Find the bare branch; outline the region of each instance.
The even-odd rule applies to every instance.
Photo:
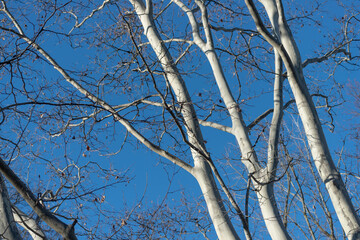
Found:
[[[211,127],[228,133],[233,134],[233,131],[231,127],[226,126],[213,122],[206,121],[199,119],[199,123],[204,126],[209,127]]]
[[[187,44],[192,45],[194,42],[190,40],[177,38],[172,38],[170,39],[162,40],[163,43],[170,43],[174,42],[189,43]],[[150,42],[146,42],[138,44],[139,47],[145,46],[150,44]]]
[[[254,34],[258,34],[257,32],[249,29],[245,29],[237,27],[229,28],[224,27],[216,26],[209,24],[209,27],[214,30],[216,31],[231,32],[229,33],[235,32],[239,32],[240,34],[245,33]]]
[[[347,56],[346,59],[346,60],[350,60],[351,56],[351,53],[347,51],[346,50],[339,47],[340,48],[337,48],[328,52],[322,56],[320,57],[318,57],[307,59],[302,63],[302,67],[304,68],[308,65],[312,63],[320,63],[327,60],[334,55],[338,53],[343,53]]]
[[[67,225],[55,216],[41,204],[39,202],[35,196],[32,192],[26,185],[12,170],[4,161],[1,157],[0,159],[0,171],[5,177],[14,187],[17,191],[24,199],[40,218],[46,223],[53,229],[67,240],[76,240],[77,238],[74,231],[74,227],[77,221],[76,218],[73,223],[69,225]]]
[[[211,33],[209,24],[208,19],[207,9],[203,1],[201,0],[195,0],[195,3],[199,6],[201,13],[201,19],[205,34],[206,41],[205,41],[208,46],[212,46],[214,45],[213,42],[212,35]]]
[[[276,178],[276,169],[278,162],[278,147],[280,132],[280,126],[282,121],[283,113],[283,92],[282,63],[281,58],[276,49],[275,51],[275,74],[273,100],[274,98],[274,107],[272,120],[269,133],[268,146],[268,154],[267,171],[269,175],[269,180],[272,181]]]
[[[115,109],[104,101],[88,91],[72,78],[70,76],[49,54],[36,43],[34,42],[25,35],[17,32],[11,29],[0,27],[2,29],[11,32],[24,40],[46,58],[49,62],[64,78],[68,82],[75,87],[78,91],[84,95],[89,99],[106,110],[113,114],[114,119],[123,125],[130,133],[147,147],[151,150],[160,155],[166,158],[184,169],[190,173],[192,172],[192,167],[188,164],[171,154],[151,142],[141,134],[125,119],[121,117]],[[18,25],[15,19],[14,20],[14,24]]]
[[[199,31],[199,25],[191,9],[188,8],[184,3],[179,0],[173,0],[173,2],[177,4],[187,15],[191,26],[192,27],[192,31],[194,42],[203,50],[204,50],[206,45],[204,41],[201,37]]]
[[[35,220],[30,217],[20,210],[20,209],[13,205],[12,208],[12,212],[14,216],[15,221],[25,229],[31,236],[33,240],[47,240],[47,239],[44,233],[40,227]]]
[[[79,28],[88,20],[94,16],[94,14],[104,8],[106,4],[107,4],[111,1],[109,0],[104,0],[104,1],[99,7],[95,9],[79,23],[78,20],[77,16],[74,13],[70,12],[70,14],[74,16],[76,20],[76,22],[74,26],[69,32],[68,34],[70,34],[75,28]]]

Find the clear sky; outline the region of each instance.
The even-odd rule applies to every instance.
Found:
[[[14,159],[11,165],[32,188],[35,193],[42,193],[50,189],[55,192],[63,184],[70,188],[61,188],[59,198],[75,197],[76,200],[50,201],[47,206],[54,207],[61,202],[60,211],[64,215],[81,218],[75,231],[83,233],[90,229],[108,234],[115,228],[124,234],[141,229],[141,220],[150,219],[156,224],[167,225],[161,219],[170,219],[177,230],[183,225],[196,230],[194,219],[198,216],[206,229],[210,229],[209,238],[215,239],[214,230],[207,225],[209,221],[199,188],[193,177],[147,149],[103,112],[97,113],[96,118],[85,119],[86,125],[80,125],[82,118],[98,110],[92,106],[85,106],[93,103],[78,92],[40,55],[33,48],[14,62],[15,70],[8,66],[2,66],[0,103],[2,107],[21,102],[33,101],[59,103],[81,103],[81,106],[39,106],[27,105],[6,111],[6,121],[1,125],[2,133],[1,137],[18,143],[20,151],[2,141],[3,156]],[[71,32],[71,37],[66,36],[75,24],[74,14],[79,15],[79,22],[101,3],[84,1],[84,5],[58,0],[58,6],[64,5],[52,16],[49,10],[54,6],[49,2],[33,2],[10,1],[8,7],[30,38],[35,40],[75,79],[87,89],[115,106],[155,93],[149,75],[140,73],[137,68],[145,69],[140,57],[129,52],[134,51],[124,24],[121,20],[122,13],[129,22],[138,24],[128,11],[133,11],[128,3],[114,5],[110,4],[98,12],[81,27]],[[273,59],[270,46],[258,38],[246,34],[214,32],[214,40],[227,78],[234,94],[238,99],[247,125],[272,106],[272,79]],[[345,161],[338,156],[346,139],[344,153],[352,153],[356,147],[351,141],[348,130],[355,121],[350,115],[353,103],[347,87],[357,80],[357,72],[338,66],[334,74],[330,74],[334,67],[334,62],[332,58],[327,65],[312,64],[304,70],[310,93],[329,94],[329,103],[335,107],[330,112],[334,119],[335,131],[330,133],[328,108],[319,108],[319,113],[335,162],[343,170],[352,169],[356,161],[350,158]],[[348,17],[347,13],[334,1],[322,2],[318,9],[313,1],[285,1],[287,14],[303,59],[321,56],[332,49],[335,41],[343,43],[341,17]],[[209,120],[230,126],[230,122],[217,89],[209,66],[201,52],[193,45],[179,66],[200,118],[204,118],[214,105],[214,115]],[[241,157],[234,137],[214,129],[202,127],[207,149],[243,208],[248,174],[239,161]],[[169,132],[164,134],[162,123],[163,118],[161,108],[140,106],[121,111],[145,136],[186,161],[191,162],[190,150],[183,144],[179,133],[168,115],[164,114]],[[170,6],[157,21],[157,27],[161,29],[163,38],[190,38],[189,29],[186,18],[176,6]],[[306,166],[296,154],[301,151],[296,147],[306,149],[302,142],[303,132],[296,127],[301,123],[293,106],[285,111],[282,135],[299,159],[299,173],[309,177],[309,172],[302,172]],[[241,14],[226,15],[226,11],[213,12],[209,10],[211,24],[215,26],[232,27],[255,30],[245,9]],[[264,159],[268,129],[264,127],[272,120],[270,115],[251,132],[250,137],[257,150],[260,159]],[[0,43],[5,53],[1,57],[2,62],[17,54],[16,47],[21,51],[27,48],[26,44],[11,34],[2,32]],[[255,239],[268,239],[253,191],[250,196],[250,226],[252,231],[259,231]],[[143,45],[142,50],[153,71],[162,71],[149,46]],[[284,206],[283,193],[287,182],[286,177],[276,185],[281,212]],[[187,45],[167,43],[173,56],[178,56]],[[141,27],[134,27],[133,31],[138,44],[146,42]],[[293,98],[286,81],[284,96],[285,103]],[[165,83],[161,75],[155,75],[161,90],[165,92]],[[58,135],[71,118],[71,124],[80,124]],[[291,216],[302,225],[305,221],[294,210]],[[317,106],[325,105],[325,100],[320,97],[313,97]],[[226,51],[239,53],[239,60],[234,67],[234,57]],[[199,239],[199,235],[184,235],[180,239]],[[241,224],[236,219],[235,226],[242,235]],[[245,43],[251,44],[251,53],[244,50]],[[176,223],[172,214],[177,214],[182,217]],[[358,191],[357,186],[349,185],[350,191]],[[101,187],[121,180],[117,185]],[[302,18],[292,19],[293,15],[302,15]],[[310,205],[314,205],[315,200],[309,197]],[[241,82],[241,93],[237,77],[236,72]],[[155,2],[163,7],[168,3]],[[279,174],[285,172],[281,164]],[[155,233],[154,237],[161,238],[161,234]],[[354,48],[354,55],[358,55],[358,49]],[[233,9],[241,11],[234,3]],[[130,216],[125,225],[122,221]],[[82,184],[74,186],[79,179]],[[114,235],[113,239],[119,239],[119,235]],[[89,239],[86,235],[78,239]],[[312,195],[308,188],[306,195]],[[358,206],[357,198],[353,204]],[[120,15],[119,6],[123,8]],[[154,97],[149,100],[160,100]]]

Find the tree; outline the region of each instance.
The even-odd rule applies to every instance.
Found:
[[[307,20],[318,23],[321,5],[316,3],[303,10],[291,5],[284,7],[281,0],[261,0],[262,7],[249,0],[224,4],[214,1],[196,1],[187,3],[177,0],[168,3],[137,0],[122,2],[106,0],[100,4],[85,0],[78,3],[67,1],[35,1],[32,6],[16,1],[9,3],[2,1],[2,37],[5,42],[2,55],[2,79],[8,79],[3,85],[2,108],[3,124],[14,130],[5,133],[1,140],[10,144],[2,149],[1,172],[22,199],[51,229],[67,239],[77,239],[74,228],[78,222],[87,236],[98,236],[80,220],[86,218],[84,198],[93,198],[94,205],[105,202],[105,195],[96,198],[92,193],[120,182],[127,182],[126,177],[111,169],[106,170],[99,162],[80,163],[80,156],[87,157],[87,152],[97,152],[101,155],[119,153],[125,145],[135,141],[190,174],[196,181],[201,190],[213,226],[219,239],[240,239],[236,225],[239,218],[247,240],[256,238],[256,231],[249,209],[254,201],[259,208],[253,207],[261,216],[272,239],[289,239],[296,237],[296,231],[289,227],[290,186],[285,193],[276,193],[276,184],[285,182],[297,188],[304,218],[313,239],[323,235],[334,238],[340,234],[335,233],[332,214],[324,194],[328,194],[345,235],[350,239],[360,239],[360,221],[339,171],[332,158],[314,100],[315,96],[326,101],[327,118],[332,118],[329,98],[336,103],[338,94],[327,95],[326,89],[309,91],[302,68],[312,64],[332,61],[330,67],[357,63],[353,53],[358,34],[353,30],[357,23],[356,13],[343,17],[344,30],[339,38],[330,39],[326,52],[303,62],[288,21],[295,21],[295,29],[301,32],[297,24]],[[246,186],[235,186],[245,190],[245,195],[235,195],[231,170],[233,164],[230,156],[230,167],[219,168],[219,163],[208,150],[206,136],[208,126],[234,136],[243,166],[236,166],[235,170],[246,168]],[[38,198],[24,181],[12,169],[17,162],[34,161],[32,168],[38,167],[34,159],[40,159],[58,179],[51,189],[41,188]],[[310,191],[299,179],[298,169],[292,159],[298,155],[308,159],[309,175],[313,178],[329,229],[321,228],[320,234],[313,229],[317,215],[311,212],[306,205],[306,193]],[[35,237],[46,235],[37,222],[31,227],[25,223],[34,220],[14,206],[12,216],[9,197],[5,193],[6,222],[0,231],[19,235],[13,222],[22,222],[28,232]],[[290,122],[297,113],[300,117],[311,156],[285,144],[292,131],[285,131],[282,122]],[[268,97],[271,86],[274,105],[256,118],[247,104],[258,103],[258,98]],[[131,218],[134,207],[125,218],[100,234],[107,237],[119,234]],[[103,185],[93,188],[84,174],[91,178],[97,170],[105,180]],[[111,146],[118,143],[118,135],[125,135],[124,142],[116,153]],[[65,152],[52,150],[52,160],[48,159],[48,146],[61,146]],[[69,64],[71,54],[88,54],[89,61],[81,57]],[[74,215],[64,210],[75,201],[77,207],[73,207]],[[200,234],[207,238],[206,231],[194,220]],[[57,217],[59,208],[61,217],[72,221],[69,225]],[[284,109],[293,108],[294,114],[284,115]],[[115,141],[107,140],[112,128]],[[79,145],[83,146],[73,152],[66,150]],[[45,142],[39,144],[34,138],[35,134]],[[320,179],[325,186],[326,193],[321,192]],[[60,51],[53,45],[56,38],[59,42]],[[105,217],[110,210],[97,213]],[[272,112],[272,121],[264,122]],[[168,211],[161,204],[161,214]],[[135,231],[137,236],[143,236],[143,231]],[[286,16],[287,8],[292,14],[291,18]],[[345,2],[338,8],[348,9]],[[238,203],[244,197],[244,208]],[[205,86],[194,81],[207,81]],[[25,216],[23,221],[16,220],[21,215]],[[63,154],[64,164],[57,155]],[[126,132],[121,134],[119,123]],[[171,227],[161,223],[165,230]],[[315,177],[315,167],[320,177]],[[284,91],[288,100],[284,103]],[[257,200],[251,200],[254,193]]]

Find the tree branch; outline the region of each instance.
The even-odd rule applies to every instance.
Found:
[[[350,60],[351,56],[351,53],[339,47],[337,48],[332,50],[323,55],[324,56],[318,57],[307,59],[302,63],[302,67],[304,68],[308,65],[312,63],[320,63],[327,60],[333,55],[334,55],[338,53],[343,53],[347,56],[349,56],[345,59]]]
[[[117,110],[104,101],[93,94],[87,90],[71,77],[49,54],[36,43],[34,42],[25,35],[20,33],[22,31],[20,26],[12,16],[12,20],[15,26],[16,25],[19,32],[14,31],[15,30],[5,28],[0,26],[0,29],[11,32],[19,37],[25,41],[34,48],[49,61],[49,62],[64,78],[68,82],[73,86],[81,93],[96,104],[100,105],[104,109],[113,114],[114,119],[120,123],[136,138],[147,147],[154,152],[166,158],[175,164],[181,167],[190,173],[192,172],[192,166],[183,161],[175,156],[162,149],[158,146],[152,143],[133,127],[127,120],[123,118],[118,114]],[[10,16],[12,15],[7,11],[6,13]]]
[[[74,226],[78,220],[75,219],[73,223],[69,225],[67,225],[55,216],[40,203],[32,192],[27,186],[12,170],[4,161],[0,156],[0,171],[5,177],[14,187],[16,190],[24,199],[40,218],[46,223],[53,229],[67,240],[76,240],[77,238],[74,231]]]
[[[12,208],[12,212],[14,216],[15,221],[25,229],[31,236],[33,240],[47,240],[47,239],[44,233],[40,227],[35,220],[30,217],[20,210],[20,209],[13,205]]]
[[[213,122],[206,121],[199,119],[199,123],[203,126],[210,127],[223,131],[228,133],[233,134],[232,129],[233,128],[223,125]]]
[[[74,13],[70,12],[69,13],[75,17],[76,21],[75,25],[74,26],[70,31],[68,34],[69,34],[76,28],[80,28],[86,21],[92,17],[93,17],[94,14],[104,8],[106,4],[107,4],[111,1],[109,0],[104,0],[104,1],[99,7],[95,9],[79,23],[78,24],[78,19],[76,15]]]

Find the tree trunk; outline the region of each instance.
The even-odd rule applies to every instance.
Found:
[[[220,240],[226,240],[239,239],[239,238],[228,216],[222,201],[220,194],[218,190],[210,168],[205,157],[196,150],[199,150],[207,155],[205,147],[194,107],[184,82],[175,65],[167,49],[163,43],[152,19],[152,10],[151,1],[149,1],[146,7],[143,2],[139,0],[130,0],[144,28],[144,33],[162,66],[166,75],[166,77],[177,99],[177,101],[181,106],[181,113],[184,119],[189,143],[198,149],[191,148],[192,156],[194,160],[193,176],[195,177],[199,184],[206,202],[209,213],[216,231],[217,235]]]
[[[284,225],[282,220],[276,203],[275,196],[273,190],[273,183],[269,183],[262,186],[255,186],[256,189],[258,189],[257,196],[260,207],[261,212],[268,231],[270,235],[273,240],[286,240],[291,239]],[[253,185],[259,185],[258,183]]]
[[[18,230],[12,213],[10,200],[9,199],[8,192],[3,178],[1,174],[0,177],[0,238],[2,239],[17,240],[23,239],[22,238]]]
[[[323,130],[317,114],[316,109],[310,95],[304,79],[300,54],[295,41],[288,26],[283,12],[281,0],[262,0],[261,2],[264,6],[267,13],[272,23],[275,32],[279,34],[277,37],[283,46],[291,60],[291,63],[296,71],[293,75],[289,73],[289,81],[304,128],[311,151],[312,156],[320,176],[325,185],[330,197],[339,220],[348,239],[360,239],[360,223],[359,218],[353,206],[350,198],[340,175],[336,168],[331,156]],[[292,71],[287,67],[288,72]]]
[[[280,73],[275,77],[274,102],[275,107],[270,139],[269,148],[271,148],[268,166],[264,169],[261,168],[256,155],[249,138],[247,129],[242,116],[241,110],[234,98],[225,76],[219,59],[215,50],[208,20],[207,10],[205,5],[202,1],[194,0],[201,10],[201,18],[205,38],[200,35],[197,21],[191,9],[178,0],[173,1],[187,14],[192,30],[193,40],[197,46],[201,49],[206,56],[209,62],[222,98],[228,111],[232,122],[232,126],[230,131],[235,137],[238,143],[242,156],[242,163],[246,166],[250,176],[252,177],[253,183],[259,191],[263,186],[266,191],[266,195],[258,194],[258,199],[263,212],[272,214],[264,217],[264,222],[271,221],[265,225],[269,227],[276,226],[281,226],[274,231],[268,229],[273,239],[290,239],[290,238],[284,226],[276,205],[275,197],[272,190],[274,185],[271,182],[276,174],[276,166],[278,161],[277,156],[277,145],[280,128],[279,128],[282,117],[282,89]],[[281,72],[281,61],[280,57],[276,57],[276,73]],[[244,232],[247,238],[252,238],[248,230]],[[258,184],[259,181],[264,184]],[[276,220],[277,224],[271,224],[275,222]],[[288,238],[283,238],[284,235]]]
[[[212,172],[209,166],[204,160],[195,161],[195,165],[193,174],[198,182],[204,197],[208,210],[216,231],[217,235],[220,240],[231,240],[240,239],[237,235],[235,230],[228,216],[215,182]]]
[[[257,194],[259,205],[268,231],[272,239],[280,240],[291,239],[285,228],[278,209],[273,189],[273,180],[276,172],[277,158],[277,153],[272,159],[268,158],[268,167],[262,169],[258,162],[257,156],[251,144],[242,116],[241,111],[238,105],[235,101],[225,78],[221,65],[217,56],[213,49],[207,49],[206,55],[211,65],[218,86],[222,97],[231,117],[233,133],[236,138],[242,154],[242,160],[252,178]],[[269,148],[276,152],[277,150],[277,139],[275,143],[269,144]],[[277,126],[276,131],[270,131],[278,136],[279,132],[279,127]],[[276,125],[279,125],[281,121],[281,115],[279,119],[275,119]],[[278,101],[279,96],[275,96],[276,100]],[[276,137],[270,136],[269,139],[272,139]]]
[[[15,221],[20,225],[29,233],[33,240],[47,240],[47,239],[44,233],[40,227],[35,220],[28,216],[23,212],[21,210],[14,206],[12,206],[12,210],[14,218]]]

